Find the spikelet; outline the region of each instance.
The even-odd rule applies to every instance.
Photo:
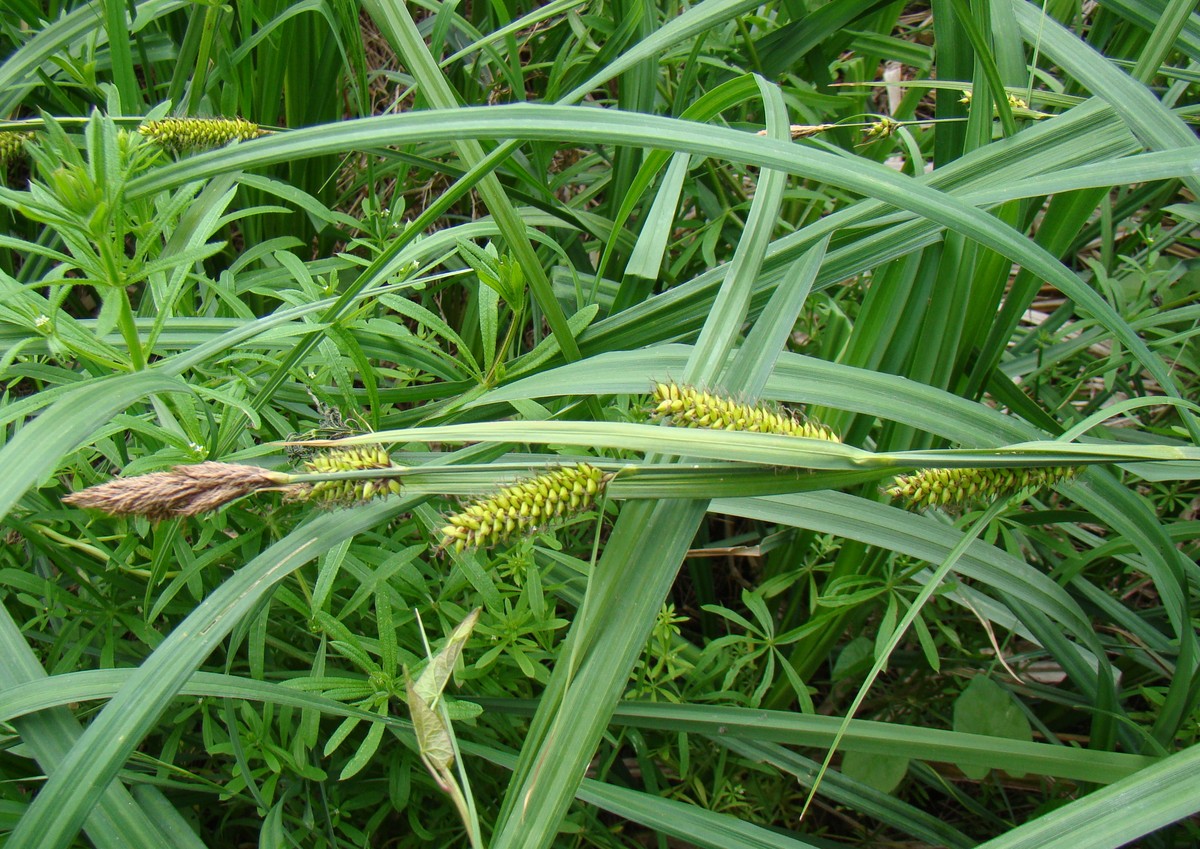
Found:
[[[837,442],[841,441],[827,426],[814,422],[804,422],[787,413],[774,410],[762,405],[747,405],[689,387],[661,383],[656,385],[653,394],[655,405],[651,411],[653,416],[671,426],[708,428],[710,429],[770,433]]]
[[[74,506],[97,509],[114,516],[143,516],[156,520],[182,516],[192,516],[212,511],[235,499],[258,490],[277,487],[288,480],[288,476],[255,466],[216,462],[204,462],[193,465],[179,465],[168,471],[116,479],[66,496],[63,501]]]
[[[867,129],[865,133],[867,141],[871,141],[892,136],[902,125],[898,122],[888,117],[884,116],[872,123]]]
[[[837,126],[836,124],[828,123],[816,125],[809,125],[793,124],[789,126],[789,133],[792,140],[807,138],[817,135]],[[766,136],[768,131],[764,129],[757,132],[758,136]]]
[[[295,484],[288,492],[292,500],[318,501],[333,505],[347,505],[364,502],[376,497],[401,493],[401,484],[394,478],[383,477],[376,479],[346,479],[319,481],[313,483]],[[359,470],[395,468],[387,451],[380,446],[361,446],[333,450],[313,457],[303,463],[306,471],[313,474],[331,474]]]
[[[29,132],[7,131],[0,131],[0,166],[4,165],[20,156],[23,152],[24,143],[28,140],[33,138],[33,133]]]
[[[913,474],[896,476],[886,492],[894,498],[904,498],[912,508],[946,505],[960,506],[979,499],[996,498],[1018,492],[1040,488],[1074,477],[1079,471],[1079,467],[1043,467],[1039,468],[932,468],[919,471]]]
[[[240,118],[231,119],[221,118],[167,118],[143,123],[138,129],[141,134],[152,141],[169,150],[178,151],[220,147],[236,139],[247,140],[269,133],[255,124]]]
[[[1011,109],[1028,109],[1028,102],[1013,93],[1006,93],[1006,100]],[[973,91],[968,89],[964,91],[962,96],[959,100],[959,103],[970,105],[973,100]]]
[[[448,517],[447,523],[441,530],[443,548],[453,546],[458,552],[467,547],[483,547],[503,540],[517,534],[537,530],[548,521],[565,513],[583,512],[591,508],[608,479],[602,470],[584,463],[575,466],[559,468],[503,488],[493,496],[471,502],[463,510]]]

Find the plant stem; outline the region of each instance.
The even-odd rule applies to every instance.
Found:
[[[139,371],[145,369],[147,363],[145,353],[142,347],[127,290],[124,286],[117,287],[119,302],[118,324],[123,338],[129,350],[132,371]]]

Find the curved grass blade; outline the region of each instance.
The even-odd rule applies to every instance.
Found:
[[[1200,811],[1200,795],[1195,792],[1196,775],[1200,773],[1200,745],[1194,745],[1130,776],[1014,829],[1003,836],[979,845],[981,849],[1117,849]]]
[[[957,529],[928,517],[911,513],[843,493],[825,492],[744,499],[716,499],[711,506],[712,511],[837,535],[934,563],[941,563],[963,536]],[[1103,654],[1094,639],[1090,621],[1076,602],[1057,584],[1026,563],[990,545],[976,542],[958,561],[958,571],[999,591],[1020,597],[1063,626],[1082,643],[1091,643],[1094,653]]]
[[[724,382],[727,387],[736,387],[739,397],[760,397],[789,338],[818,273],[829,241],[827,236],[796,261],[776,289],[767,308],[757,321],[739,350],[738,355],[725,373]]]
[[[1159,762],[1147,756],[1072,748],[1048,743],[1026,742],[946,730],[858,719],[852,719],[843,738],[843,749],[870,754],[898,754],[932,762],[967,763],[1019,772],[1106,783],[1122,781]],[[700,734],[720,738],[824,748],[833,740],[843,720],[839,717],[718,705],[682,704],[626,701],[617,706],[612,719],[614,724],[657,730]],[[488,709],[527,715],[533,708],[532,703],[497,699],[476,699]]]
[[[765,169],[759,176],[749,215],[727,271],[727,275],[715,298],[709,319],[705,323],[684,372],[684,381],[691,385],[728,387],[721,374],[740,334],[751,303],[754,281],[759,275],[771,237],[775,229],[787,179],[786,173],[777,169]],[[767,133],[776,140],[787,137],[788,118],[779,87],[756,77],[766,116]],[[752,398],[756,395],[751,387],[732,387]],[[739,354],[738,360],[746,360],[753,352],[746,349]]]
[[[934,814],[924,811],[836,772],[827,772],[817,793],[835,804],[846,806],[931,845],[948,847],[948,849],[968,849],[976,845],[973,840]],[[795,777],[802,787],[809,785],[819,769],[819,764],[778,744],[763,743],[723,736],[715,738],[718,744],[757,763],[766,763]],[[843,738],[843,749],[849,750]]]

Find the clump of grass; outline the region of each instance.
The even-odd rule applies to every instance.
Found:
[[[1067,513],[977,529],[997,568],[972,570],[971,594],[937,592],[917,561],[947,575],[978,520],[908,516],[878,503],[877,480],[764,496],[753,486],[708,505],[683,478],[617,491],[612,535],[562,534],[562,550],[487,551],[450,570],[434,554],[529,533],[602,501],[606,474],[557,469],[552,447],[524,480],[438,524],[432,507],[374,502],[347,515],[302,515],[395,492],[432,492],[462,469],[408,475],[379,448],[293,454],[294,469],[201,464],[107,484],[69,502],[155,518],[200,516],[182,532],[93,514],[76,533],[50,493],[57,475],[91,481],[97,455],[128,468],[211,444],[214,457],[255,457],[265,441],[485,422],[510,411],[479,392],[499,386],[527,418],[624,420],[626,393],[650,391],[649,368],[711,388],[733,363],[729,395],[671,386],[650,407],[663,424],[832,438],[890,456],[952,442],[991,447],[1074,429],[1080,416],[1164,388],[1197,394],[1188,333],[1196,282],[1177,267],[1195,241],[1195,226],[1172,212],[1194,195],[1194,173],[1139,185],[1120,117],[1072,107],[1090,86],[1119,93],[1147,150],[1180,147],[1169,109],[1187,102],[1187,79],[1121,89],[1121,67],[1078,63],[1103,75],[1082,81],[1028,47],[1029,78],[992,93],[986,115],[957,102],[959,87],[984,84],[982,72],[957,74],[920,10],[893,10],[846,23],[737,13],[734,4],[655,5],[628,27],[619,4],[588,4],[588,25],[540,3],[517,19],[504,4],[468,4],[438,17],[476,46],[440,68],[402,4],[329,4],[330,15],[296,15],[297,4],[244,4],[254,18],[221,23],[220,4],[138,4],[137,30],[98,53],[79,27],[119,32],[120,3],[21,4],[1,34],[4,116],[46,116],[33,141],[0,135],[18,191],[0,190],[0,619],[1,690],[41,678],[34,654],[72,705],[90,698],[71,672],[147,662],[172,673],[75,743],[64,766],[36,762],[85,708],[58,708],[52,725],[18,716],[4,726],[35,757],[2,759],[0,789],[15,848],[80,842],[157,849],[117,774],[136,750],[174,776],[146,812],[161,829],[216,846],[287,840],[321,849],[388,841],[398,849],[482,840],[474,798],[497,800],[488,824],[494,849],[540,849],[571,841],[616,845],[609,812],[573,801],[581,776],[626,787],[622,753],[637,744],[646,786],[638,841],[669,840],[683,803],[707,808],[690,839],[742,849],[764,839],[820,833],[848,844],[974,845],[1029,819],[1006,839],[1037,843],[1038,815],[1090,818],[1079,839],[1103,839],[1123,812],[1093,815],[1071,781],[1140,783],[1160,812],[1182,810],[1147,759],[1197,744],[1187,567],[1197,548],[1186,526],[1195,480],[1130,482],[1138,468],[1089,474],[1088,498]],[[809,711],[818,692],[825,712],[879,719],[880,752],[841,763],[856,786],[797,827],[796,754],[753,738],[764,709]],[[1048,743],[966,747],[1041,781],[978,780],[963,766],[904,768],[914,732],[955,714],[946,738],[1003,728],[1090,741],[1087,763]],[[161,118],[172,108],[320,129],[321,145],[300,151],[281,134],[195,164],[186,152],[261,136],[249,120]],[[1024,686],[962,691],[998,664],[1076,670],[1082,646],[1095,662],[1046,697]],[[678,704],[698,721],[695,735],[609,721],[621,695]],[[295,710],[268,700],[222,710],[243,679],[316,691],[355,710]],[[904,476],[929,504],[993,496],[978,470]],[[749,405],[767,375],[805,385],[837,432],[776,405]],[[784,38],[796,24],[857,88],[812,81]],[[496,109],[486,168],[459,111],[509,100],[541,100],[521,117]],[[412,88],[441,113],[411,136],[354,119],[413,106]],[[1077,51],[1137,51],[1150,34],[1116,15]],[[420,746],[386,744],[399,699],[439,720],[414,723]],[[453,731],[480,753],[523,749],[517,773],[462,762]],[[480,606],[477,631],[452,638],[453,659],[423,636]],[[576,89],[588,100],[560,145],[551,101]],[[1176,443],[1174,411],[1154,403],[1124,413]],[[766,123],[804,148],[805,167],[778,168],[781,145],[752,135]],[[1166,364],[1157,378],[1130,359],[1139,328]],[[699,342],[687,366],[660,364],[653,345]],[[883,771],[901,781],[887,807],[860,790]],[[272,490],[300,498],[279,521],[253,496]],[[302,407],[306,393],[359,409],[345,419]],[[752,750],[712,743],[739,713]],[[863,684],[853,704],[846,689],[874,659],[895,673]],[[196,672],[205,697],[179,700],[172,683]],[[1083,163],[1112,174],[1113,191],[1071,174]],[[1162,841],[1193,845],[1199,825],[1187,819]],[[970,214],[988,192],[1011,198],[987,217]],[[1000,372],[1027,397],[987,396]],[[1069,192],[1029,196],[1061,169]],[[194,392],[157,392],[160,369]],[[879,49],[906,62],[898,87]],[[964,805],[928,798],[933,779]],[[460,677],[471,699],[449,698],[449,679]],[[1070,58],[1072,36],[1057,31],[1054,48]],[[1063,639],[1012,642],[1055,627]],[[657,112],[638,130],[625,111]],[[640,450],[596,441],[586,452]],[[579,597],[578,566],[596,557]],[[623,75],[619,102],[605,75]],[[834,466],[853,453],[821,451]]]

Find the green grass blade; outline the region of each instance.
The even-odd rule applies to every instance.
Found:
[[[935,815],[924,811],[836,772],[826,772],[818,791],[821,797],[877,819],[881,822],[929,844],[957,849],[970,849],[976,842]],[[716,738],[718,743],[732,751],[761,763],[766,763],[795,777],[802,788],[810,785],[819,768],[820,764],[779,745],[749,741],[722,735]],[[848,750],[844,737],[842,748]]]
[[[759,398],[763,392],[780,354],[784,350],[823,261],[828,243],[828,237],[798,259],[773,295],[768,305],[739,350],[739,354],[725,372],[724,381],[728,387],[736,387],[740,397]]]
[[[774,831],[751,824],[731,816],[716,813],[691,805],[591,779],[585,778],[580,784],[576,797],[581,801],[669,835],[674,835],[690,844],[717,849],[818,849],[813,845]],[[510,769],[514,760],[509,754],[476,745],[463,745],[464,751]]]
[[[1150,37],[1147,41],[1131,75],[1135,79],[1149,84],[1158,73],[1161,66],[1175,48],[1176,42],[1186,23],[1193,17],[1196,7],[1190,0],[1170,0],[1166,4],[1166,9],[1150,32]]]
[[[931,762],[968,763],[1008,770],[1106,783],[1120,782],[1157,763],[1155,759],[1138,755],[1097,751],[1044,743],[1027,742],[954,731],[867,720],[852,719],[842,740],[841,749],[869,754],[897,754]],[[704,704],[677,704],[625,701],[618,706],[613,716],[613,724],[676,732],[683,732],[748,741],[816,747],[829,746],[843,721],[838,717]],[[478,701],[491,709],[525,713],[531,709],[531,703],[483,699]]]
[[[139,672],[135,669],[98,669],[84,670],[31,680],[8,687],[0,697],[0,721],[8,721],[78,702],[112,699]],[[254,701],[317,710],[333,716],[354,717],[372,721],[381,721],[378,714],[356,708],[301,688],[227,674],[195,671],[178,690],[178,695]],[[409,728],[408,722],[396,719],[388,722],[398,727]],[[306,678],[297,678],[297,684],[303,684]]]
[[[560,823],[627,680],[630,669],[644,645],[654,619],[704,513],[702,501],[632,502],[624,507],[597,566],[583,607],[596,613],[577,618],[539,712],[527,736],[518,768],[506,797],[492,842],[493,849],[548,846],[559,831]]]
[[[1193,745],[1131,776],[1025,824],[1000,837],[981,844],[979,849],[1115,849],[1200,811],[1200,796],[1195,791],[1196,776],[1200,770],[1200,746]]]
[[[928,517],[914,514],[843,493],[829,492],[744,499],[716,499],[711,506],[713,511],[838,535],[933,563],[941,563],[963,536],[960,531]],[[992,546],[976,542],[956,564],[959,572],[998,590],[1020,597],[1049,616],[1082,642],[1092,642],[1093,634],[1088,619],[1075,601],[1055,583],[1024,562]]]
[[[113,80],[120,95],[122,112],[136,114],[142,111],[141,90],[135,75],[131,46],[128,36],[131,26],[126,16],[126,11],[129,6],[122,0],[103,0],[105,27],[109,37],[108,41],[112,65]]]
[[[691,157],[687,154],[676,154],[672,158],[652,203],[641,224],[641,230],[625,268],[626,279],[613,303],[613,311],[620,311],[636,301],[631,293],[635,287],[628,278],[636,278],[641,285],[650,286],[659,278],[667,248],[668,239],[674,227],[676,211]],[[632,205],[637,197],[631,192],[625,197],[625,203]]]
[[[868,452],[843,443],[756,432],[662,427],[637,423],[552,421],[506,421],[381,431],[332,441],[309,441],[302,444],[322,446],[414,442],[541,442],[704,457],[711,459],[815,469],[840,469],[948,467],[954,468],[1077,465],[1143,460],[1183,463],[1191,471],[1200,460],[1200,448],[1166,445],[1133,445],[1122,443],[1084,443],[1032,442],[989,449],[957,449],[880,453]]]
[[[738,339],[752,299],[754,281],[759,275],[768,245],[775,228],[787,180],[785,172],[766,168],[759,176],[749,214],[728,269],[726,280],[720,289],[684,373],[686,384],[706,387],[716,385],[729,355]],[[787,138],[789,121],[779,88],[756,77],[765,112],[768,136],[777,139]],[[750,357],[755,351],[746,350],[738,358]]]

